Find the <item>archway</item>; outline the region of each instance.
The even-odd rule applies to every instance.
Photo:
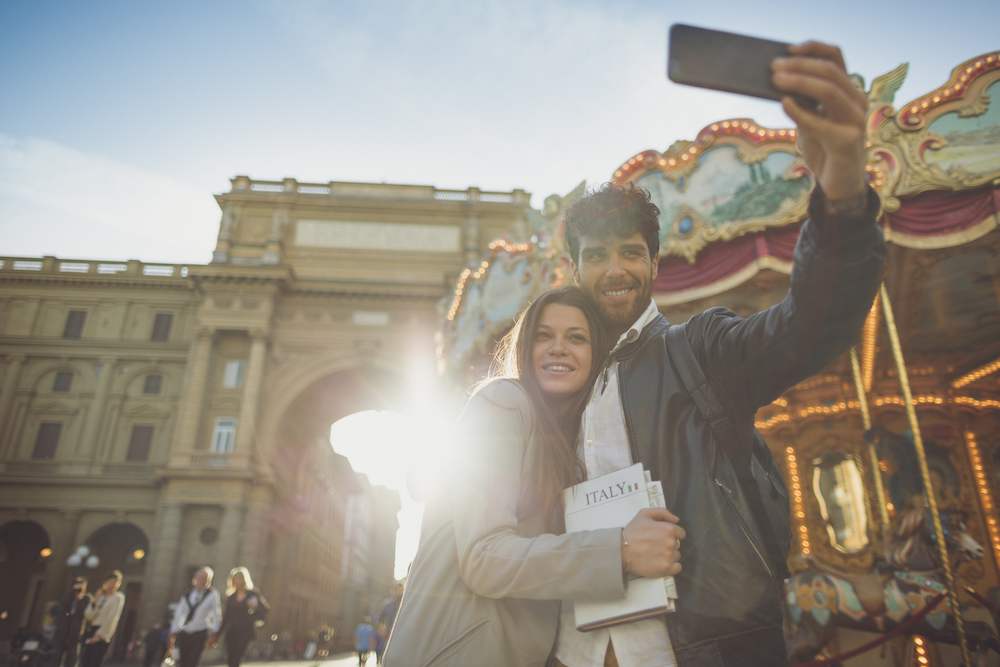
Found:
[[[35,627],[41,620],[47,560],[53,555],[48,534],[42,526],[32,521],[18,520],[9,522],[0,527],[0,641],[7,641],[19,627]]]
[[[409,364],[390,369],[369,363],[345,368],[343,362],[329,361],[328,372],[307,371],[312,377],[292,394],[278,395],[270,407],[281,411],[265,429],[269,436],[263,447],[275,477],[275,498],[269,510],[264,571],[260,578],[269,595],[276,624],[268,631],[297,634],[324,626],[335,625],[339,639],[348,638],[358,615],[379,604],[393,584],[393,560],[399,503],[395,495],[356,475],[350,461],[331,447],[331,425],[352,414],[409,414],[430,409],[420,401],[435,402],[432,367],[427,374],[432,380],[422,380]],[[376,558],[361,546],[349,543],[351,520],[361,510],[382,518],[367,533],[372,543],[387,545]],[[323,549],[324,572],[311,572],[298,564],[310,561],[313,548]],[[352,556],[369,560],[361,573],[351,569]],[[313,580],[309,588],[283,585],[290,580]],[[379,444],[370,438],[368,445]]]

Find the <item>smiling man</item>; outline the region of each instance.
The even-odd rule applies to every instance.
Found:
[[[644,190],[609,184],[573,205],[566,215],[566,236],[578,283],[597,304],[616,344],[583,414],[578,449],[590,479],[641,461],[662,484],[668,508],[679,518],[688,535],[670,556],[684,562],[677,578],[677,611],[665,619],[649,619],[584,633],[576,631],[571,605],[564,604],[555,654],[557,664],[569,666],[618,665],[622,667],[786,665],[780,598],[789,538],[787,491],[765,445],[753,427],[755,412],[795,384],[818,371],[853,343],[874,297],[884,263],[884,242],[875,221],[879,201],[865,181],[864,126],[867,100],[850,82],[838,48],[810,41],[774,63],[773,84],[790,95],[781,104],[797,125],[800,151],[816,180],[807,221],[801,228],[788,295],[776,305],[744,318],[722,308],[711,308],[678,327],[669,325],[651,298],[659,248],[658,210]],[[656,524],[624,529],[624,554],[644,542],[635,530],[657,530]],[[804,110],[792,96],[810,97],[819,103],[817,112]]]

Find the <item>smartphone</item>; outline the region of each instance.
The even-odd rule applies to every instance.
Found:
[[[669,41],[667,75],[670,80],[677,83],[779,101],[785,95],[773,86],[771,64],[774,59],[789,54],[789,43],[768,40],[732,33],[675,23],[669,30]],[[800,100],[810,107],[816,106],[812,100]]]

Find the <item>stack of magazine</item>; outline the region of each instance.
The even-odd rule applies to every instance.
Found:
[[[662,486],[659,481],[653,481],[641,462],[609,474],[582,482],[564,490],[565,525],[567,532],[625,527],[643,508],[665,508]],[[575,622],[578,630],[587,631],[665,614],[674,611],[677,596],[674,578],[669,576],[658,578],[636,578],[627,580],[625,597],[613,600],[574,602]]]

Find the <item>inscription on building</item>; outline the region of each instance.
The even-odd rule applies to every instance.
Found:
[[[380,250],[436,252],[460,252],[460,229],[456,227],[433,225],[319,220],[304,219],[297,222],[295,233],[295,245],[356,250]]]

